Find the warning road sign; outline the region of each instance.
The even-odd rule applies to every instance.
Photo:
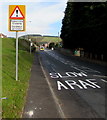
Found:
[[[18,6],[16,6],[13,12],[10,16],[10,19],[24,19],[24,15],[23,14]]]
[[[17,31],[25,31],[25,22],[26,18],[25,13],[25,5],[9,5],[9,31],[14,31],[12,32]]]
[[[9,18],[8,16],[9,20],[9,31],[16,32],[16,82],[18,79],[18,32],[21,31],[25,31],[25,22],[26,18],[25,13],[25,5],[9,5]]]

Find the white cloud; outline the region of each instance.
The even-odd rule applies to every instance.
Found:
[[[53,27],[52,25],[56,23],[57,25],[57,22],[61,23],[64,15],[64,11],[66,6],[66,2],[58,2],[54,3],[50,2],[51,3],[42,2],[38,3],[40,2],[34,2],[36,3],[31,2],[23,3],[24,2],[19,3],[15,2],[16,3],[12,2],[2,3],[1,5],[1,2],[0,1],[1,6],[2,6],[0,12],[0,16],[2,12],[2,17],[0,17],[0,22],[1,20],[0,25],[1,27],[0,28],[2,28],[2,30],[0,30],[0,32],[4,32],[3,33],[8,35],[9,36],[15,36],[15,32],[8,32],[8,5],[16,5],[14,4],[18,5],[22,4],[26,5],[26,32],[20,32],[19,34],[37,33],[44,34],[49,34]],[[55,26],[54,29],[55,31]],[[57,29],[56,31],[58,31]],[[32,22],[29,22],[30,21]]]
[[[50,30],[51,26],[51,24],[52,24],[59,21],[61,22],[62,18],[63,18],[64,14],[62,10],[66,9],[65,8],[64,6],[65,4],[63,3],[57,3],[57,4],[49,6],[41,7],[33,11],[29,14],[26,16],[28,17],[27,21],[31,21],[31,23],[27,23],[28,27],[28,31],[35,32],[33,31],[38,32],[48,32]],[[30,27],[31,25],[32,27],[32,28]]]

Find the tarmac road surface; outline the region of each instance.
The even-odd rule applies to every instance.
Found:
[[[107,71],[105,66],[103,66],[85,61],[81,60],[80,59],[79,57],[71,56],[72,57],[65,56],[61,54],[55,50],[50,50],[46,49],[35,54],[35,58],[34,63],[32,67],[31,73],[31,77],[30,79],[26,102],[23,112],[22,118],[72,118],[71,120],[75,118],[83,120],[83,118],[86,118],[86,120],[91,120],[90,117],[93,120],[103,120],[107,119],[106,103],[107,91],[106,86],[107,88]]]
[[[46,49],[48,50],[38,52],[40,55],[41,65],[42,63],[44,73],[47,77],[47,81],[49,86],[50,86],[51,92],[53,94],[54,98],[59,106],[59,109],[61,109],[62,116],[63,116],[66,118],[106,118],[107,113],[106,108],[106,97],[107,93],[106,92],[107,82],[107,78],[106,67],[93,63],[86,62],[81,60],[77,57],[71,56],[73,57],[68,57],[61,54],[54,50],[50,50]]]

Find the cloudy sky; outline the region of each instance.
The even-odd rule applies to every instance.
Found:
[[[64,12],[66,7],[67,0],[35,0],[1,0],[0,3],[0,27],[0,33],[6,34],[8,36],[15,37],[15,32],[9,32],[8,29],[8,14],[9,10],[8,9],[9,5],[26,5],[26,31],[24,32],[19,32],[19,36],[26,34],[33,33],[44,35],[58,35],[58,32],[60,32],[62,24],[62,20],[64,16]],[[49,2],[50,1],[52,2]]]

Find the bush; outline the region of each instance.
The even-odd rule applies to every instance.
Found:
[[[49,47],[50,49],[55,47],[55,43],[53,42],[49,44]]]

